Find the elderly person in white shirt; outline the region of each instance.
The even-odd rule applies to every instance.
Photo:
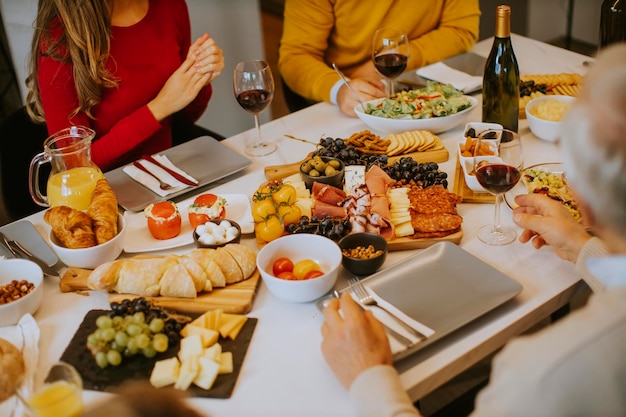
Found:
[[[523,230],[520,242],[531,242],[536,249],[549,244],[559,257],[576,263],[577,269],[594,292],[586,305],[562,320],[535,334],[518,338],[507,345],[495,358],[489,385],[478,395],[473,416],[626,416],[626,43],[602,51],[586,79],[581,95],[565,118],[561,144],[568,180],[575,190],[582,215],[597,237],[592,237],[559,203],[540,195],[517,196],[514,220]],[[359,416],[415,416],[419,415],[402,386],[395,368],[386,333],[370,312],[362,312],[349,295],[345,294],[338,300],[333,300],[324,311],[322,351],[328,363],[353,400]]]

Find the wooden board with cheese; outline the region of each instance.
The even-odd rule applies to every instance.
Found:
[[[526,114],[525,107],[528,102],[534,98],[545,95],[564,95],[576,97],[579,93],[583,80],[583,76],[576,73],[559,73],[557,74],[548,74],[522,75],[520,78],[520,91],[519,114],[519,119],[526,119]]]

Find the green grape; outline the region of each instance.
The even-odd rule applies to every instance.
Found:
[[[126,352],[131,356],[136,354],[139,350],[137,341],[135,337],[131,337],[128,341],[126,348]]]
[[[106,354],[106,358],[109,364],[113,366],[118,366],[122,362],[122,358],[121,354],[117,350],[111,349]]]
[[[145,316],[143,312],[137,312],[133,314],[132,318],[132,322],[137,324],[141,324],[145,322]]]
[[[137,346],[138,350],[142,350],[146,348],[150,345],[151,340],[149,336],[144,333],[143,333],[136,336]]]
[[[113,327],[109,327],[107,328],[101,329],[101,338],[106,342],[110,342],[110,341],[114,340],[116,333],[115,329],[111,328]]]
[[[96,327],[104,329],[112,327],[112,320],[109,316],[105,315],[100,315],[96,320]]]
[[[124,331],[118,331],[115,335],[115,342],[116,342],[118,346],[125,347],[127,346],[129,339],[129,338],[128,334]]]
[[[168,349],[169,341],[168,336],[162,333],[157,333],[159,334],[155,334],[152,342],[154,349],[158,352],[164,352]]]
[[[141,326],[140,326],[137,324],[132,323],[130,324],[129,324],[126,330],[129,336],[136,336],[142,332]]]
[[[160,318],[156,318],[152,319],[149,325],[150,331],[155,334],[159,333],[163,330],[164,324],[164,320]]]
[[[97,365],[101,368],[105,368],[108,366],[108,362],[107,355],[105,352],[101,351],[96,354],[95,358]]]
[[[91,346],[95,346],[97,345],[99,340],[96,336],[95,333],[91,333],[87,338],[87,344]]]
[[[147,358],[151,358],[155,356],[157,353],[157,352],[152,345],[149,345],[149,346],[143,349],[142,351],[143,355]]]
[[[114,316],[112,319],[113,326],[117,328],[119,328],[123,325],[124,321],[124,317],[120,316]]]

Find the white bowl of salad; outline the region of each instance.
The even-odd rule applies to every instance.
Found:
[[[476,98],[465,95],[451,86],[429,81],[426,87],[417,90],[401,91],[391,98],[376,99],[364,103],[364,108],[359,103],[354,109],[358,117],[372,129],[382,133],[399,133],[414,130],[428,130],[434,133],[439,133],[452,129],[465,121],[470,112],[477,107],[478,102]]]

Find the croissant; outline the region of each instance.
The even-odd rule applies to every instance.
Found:
[[[114,192],[106,179],[99,179],[92,194],[90,205],[87,210],[87,214],[92,218],[95,235],[96,233],[97,244],[102,244],[110,240],[117,235],[118,231],[117,229],[118,205],[116,197]]]
[[[64,246],[71,249],[78,248],[84,248],[96,246],[97,242],[96,236],[93,230],[91,217],[85,213],[67,206],[58,206],[48,209],[44,214],[44,220],[50,225],[55,236],[61,243]]]
[[[255,260],[256,256],[255,252],[238,244],[231,244],[226,246],[230,250],[200,249],[192,250],[189,255],[170,255],[163,257],[153,257],[137,256],[133,258],[121,259],[103,264],[94,269],[88,279],[88,288],[102,290],[146,296],[167,296],[172,297],[195,298],[199,292],[210,291],[214,288],[220,286],[249,278],[256,268]],[[228,259],[224,262],[221,258]],[[232,256],[230,252],[237,255]]]

